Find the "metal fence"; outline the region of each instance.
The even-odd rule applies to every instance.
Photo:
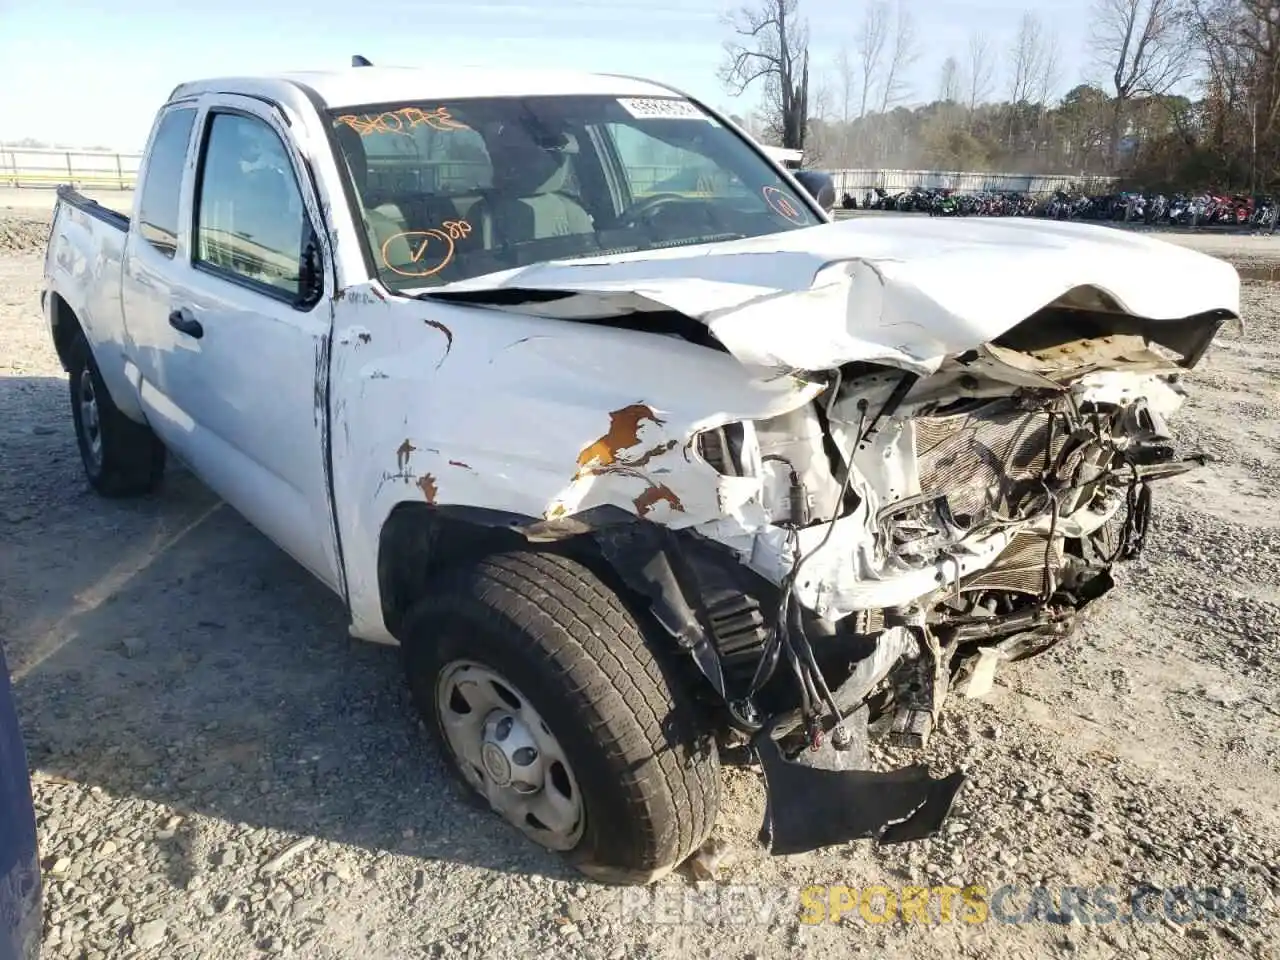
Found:
[[[0,185],[15,187],[55,187],[61,184],[71,183],[80,188],[132,190],[136,180],[142,155],[96,151],[0,147]]]
[[[1117,178],[1061,174],[1022,174],[951,171],[872,169],[839,169],[828,171],[834,176],[837,198],[848,192],[861,201],[866,191],[879,187],[891,192],[920,188],[948,188],[961,192],[1015,192],[1050,195],[1057,190],[1080,190],[1092,193],[1104,193],[1113,189]],[[49,187],[70,182],[82,188],[132,189],[135,184],[142,154],[0,147],[0,185],[15,187]],[[654,166],[633,171],[637,186],[647,190],[681,172],[681,168]],[[446,180],[454,171],[441,169],[436,173]],[[468,164],[429,164],[425,166],[462,167]]]
[[[840,169],[830,171],[835,181],[837,200],[847,191],[861,202],[863,193],[878,187],[892,193],[916,188],[951,189],[961,193],[1012,192],[1040,195],[1048,195],[1060,190],[1077,190],[1089,193],[1107,193],[1113,189],[1119,178],[1063,174],[1020,174],[953,171],[867,169]]]

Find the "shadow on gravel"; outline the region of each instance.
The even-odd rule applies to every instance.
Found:
[[[454,782],[407,699],[396,650],[351,640],[339,599],[172,461],[161,494],[135,501],[105,501],[88,490],[79,462],[62,379],[0,377],[0,447],[5,453],[0,479],[0,636],[4,636],[32,764],[47,774],[99,785],[111,794],[141,797],[252,827],[267,827],[366,847],[514,872],[570,876],[560,860],[533,846],[474,803]],[[189,874],[192,865],[175,861],[167,871],[175,881]]]

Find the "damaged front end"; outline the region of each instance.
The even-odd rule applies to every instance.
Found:
[[[664,424],[664,410],[642,404],[613,411],[609,434],[582,450],[576,477],[525,535],[535,539],[587,533],[628,588],[649,599],[653,614],[706,679],[726,744],[760,760],[768,787],[768,810],[762,834],[774,853],[792,853],[862,837],[897,843],[937,831],[962,784],[962,773],[935,779],[920,765],[886,773],[869,770],[869,739],[911,749],[926,747],[951,690],[975,697],[990,688],[997,665],[1041,653],[1069,634],[1082,612],[1112,588],[1111,568],[1141,551],[1151,519],[1151,485],[1196,465],[1178,455],[1164,421],[1182,404],[1181,373],[1197,364],[1222,325],[1238,316],[1238,277],[1224,262],[1136,236],[1011,224],[954,227],[853,221],[798,236],[649,259],[542,265],[423,297],[587,325],[651,331],[727,353],[772,393],[768,411],[741,416],[724,379],[698,396],[707,419]],[[1159,278],[1172,269],[1185,273],[1188,293],[1173,298]],[[981,278],[1007,275],[1001,296],[988,297]],[[683,384],[674,394],[685,404],[701,385]]]
[[[769,794],[762,836],[775,854],[794,853],[865,836],[887,844],[925,837],[939,828],[965,778],[959,771],[935,780],[922,765],[882,773],[868,769],[868,740],[917,749],[926,746],[952,689],[975,697],[989,689],[997,665],[1041,653],[1070,633],[1081,612],[1112,588],[1111,566],[1138,554],[1148,533],[1152,482],[1190,470],[1197,460],[1179,458],[1164,421],[1181,403],[1180,366],[1135,334],[1078,335],[1098,327],[1083,314],[1048,327],[1029,320],[998,341],[946,359],[931,376],[853,362],[826,374],[826,388],[805,405],[769,419],[726,423],[696,435],[696,451],[721,477],[758,482],[761,524],[723,518],[678,529],[651,523],[607,525],[594,531],[602,552],[627,583],[647,596],[660,622],[691,656],[717,693],[728,741],[745,747],[761,762]]]

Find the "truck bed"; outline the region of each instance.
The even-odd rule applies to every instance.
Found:
[[[68,185],[62,185],[57,188],[57,196],[60,201],[77,209],[123,232],[127,232],[129,227],[129,216],[105,206],[83,195],[72,186]]]

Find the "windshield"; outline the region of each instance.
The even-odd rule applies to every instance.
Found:
[[[750,145],[688,100],[677,98],[622,98],[602,96],[558,96],[405,103],[336,110],[329,115],[363,216],[373,261],[383,282],[392,289],[432,286],[543,261],[625,253],[778,233],[824,222]]]

